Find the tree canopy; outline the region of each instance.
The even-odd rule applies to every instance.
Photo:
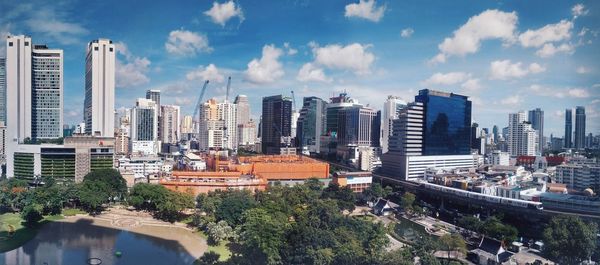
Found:
[[[593,223],[587,223],[583,221],[578,217],[572,216],[558,216],[553,218],[543,232],[544,246],[544,251],[547,256],[561,264],[579,264],[583,261],[591,257],[596,248],[598,229],[597,224]]]

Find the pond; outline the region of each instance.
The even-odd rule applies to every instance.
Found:
[[[60,264],[68,265],[97,264],[100,258],[102,265],[135,264],[190,264],[206,250],[207,246],[205,240],[193,233],[182,228],[163,226],[151,226],[145,225],[128,228],[124,230],[112,226],[110,221],[86,219],[76,219],[49,223],[42,227],[36,237],[19,248],[5,253],[0,253],[0,265],[43,264],[51,265]],[[118,252],[122,254],[118,257],[114,254]]]
[[[401,216],[398,221],[399,221],[395,226],[395,230],[396,234],[400,236],[409,241],[413,242],[419,237],[426,236],[432,239],[436,238],[426,232],[424,227],[407,219]]]

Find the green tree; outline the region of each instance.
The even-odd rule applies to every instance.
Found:
[[[322,194],[322,198],[327,199],[334,199],[341,210],[345,210],[352,211],[355,209],[355,202],[356,200],[354,192],[347,186],[341,187],[337,184],[331,182],[328,187],[324,189]]]
[[[504,224],[496,217],[491,217],[486,219],[482,226],[481,230],[484,235],[509,243],[516,240],[518,236],[518,231],[515,227],[508,224]]]
[[[553,218],[543,232],[544,248],[545,254],[552,259],[562,264],[579,264],[583,261],[591,257],[596,247],[598,228],[595,223],[584,223],[579,217],[573,216],[558,216]]]
[[[246,211],[243,215],[243,221],[241,227],[240,239],[242,240],[245,250],[246,258],[255,262],[258,264],[280,264],[282,260],[279,250],[284,244],[284,224],[273,218],[265,209],[255,208]]]
[[[163,201],[159,202],[157,205],[157,210],[154,215],[160,219],[167,221],[172,222],[182,219],[182,211],[194,207],[194,197],[190,194],[186,193],[182,193],[174,191],[167,191],[166,195]]]
[[[222,240],[231,239],[235,239],[236,235],[234,229],[228,225],[226,221],[222,220],[217,223],[211,222],[206,225],[206,232],[209,240],[209,244],[218,245]]]
[[[101,170],[96,170],[89,173],[85,176],[79,190],[79,198],[82,205],[91,213],[97,213],[102,210],[103,204],[107,203],[116,198],[121,198],[127,192],[126,182],[118,171],[114,169],[99,169]]]
[[[473,216],[464,216],[458,220],[458,225],[461,227],[474,232],[479,233],[481,232],[483,226],[483,222],[477,218]]]
[[[457,234],[446,234],[442,236],[441,236],[439,240],[443,250],[447,251],[448,257],[447,261],[449,262],[451,258],[451,254],[450,256],[451,251],[453,251],[462,254],[466,254],[467,250],[466,244],[465,241],[461,235]]]
[[[402,197],[401,201],[401,205],[406,212],[411,213],[413,210],[413,205],[416,199],[416,196],[413,194],[409,192],[405,192]]]
[[[21,212],[21,218],[25,221],[25,225],[28,226],[35,226],[39,221],[43,219],[42,212],[41,214],[42,206],[38,204],[28,204],[30,205],[25,206]]]
[[[214,265],[219,264],[219,262],[220,254],[217,253],[213,251],[207,251],[209,252],[205,252],[199,259],[194,262],[194,265]]]
[[[256,203],[250,191],[246,190],[230,190],[222,195],[221,203],[218,206],[215,213],[216,220],[225,220],[229,224],[236,226],[240,224],[242,218],[242,214],[247,210],[254,207]]]

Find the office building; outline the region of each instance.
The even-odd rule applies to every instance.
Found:
[[[381,122],[377,122],[377,111],[369,107],[356,106],[352,107],[344,108],[338,111],[338,148],[352,145],[354,146],[377,147],[379,140],[379,135],[378,133],[380,129],[378,126]]]
[[[31,134],[32,139],[54,139],[62,137],[63,117],[63,51],[56,49],[49,49],[44,45],[34,45],[31,56],[32,60],[31,64],[32,70],[31,76],[32,102],[32,123]]]
[[[115,89],[115,46],[110,39],[98,39],[90,42],[87,46],[85,80],[85,92],[84,111],[85,129],[87,134],[95,135],[105,137],[114,137],[114,111]]]
[[[356,100],[351,98],[345,93],[340,93],[339,96],[330,98],[330,103],[327,104],[326,119],[326,134],[336,137],[338,130],[338,110],[356,105],[362,106]]]
[[[389,141],[393,131],[393,120],[398,119],[398,113],[406,106],[406,102],[395,96],[389,95],[384,104],[382,116],[381,137],[381,143],[382,153],[387,153],[389,149]]]
[[[543,154],[544,148],[545,148],[544,133],[544,111],[539,108],[535,108],[537,109],[531,110],[528,113],[528,119],[529,123],[531,123],[533,130],[534,128],[537,132],[537,136],[538,138],[536,152],[539,154]]]
[[[570,109],[566,109],[565,112],[565,124],[564,143],[564,148],[571,148],[573,147],[572,136],[572,110]]]
[[[114,149],[115,155],[121,156],[125,156],[129,155],[129,151],[130,141],[129,135],[125,129],[124,128],[120,128],[116,130],[115,135],[115,145]]]
[[[237,149],[237,133],[238,125],[236,119],[236,105],[226,101],[219,103],[214,99],[211,99],[202,104],[199,116],[200,121],[199,126],[199,149],[205,151],[211,149],[229,149],[233,150]]]
[[[250,121],[251,113],[249,104],[248,99],[246,95],[237,95],[234,101],[234,105],[235,103],[237,107],[236,113],[237,117],[236,116],[237,123],[238,125],[242,125],[246,124]]]
[[[300,148],[305,148],[311,153],[319,153],[320,141],[320,136],[325,134],[326,120],[326,110],[327,102],[321,98],[315,97],[304,97],[302,108],[299,113],[300,114],[297,123],[297,131],[296,135],[298,142]]]
[[[262,153],[267,154],[280,154],[280,148],[290,144],[291,138],[292,104],[291,98],[280,95],[275,95],[277,96],[264,97],[262,103],[261,139],[261,143]]]
[[[146,99],[149,99],[155,102],[157,104],[155,105],[159,107],[161,106],[160,97],[160,90],[147,90],[146,93]],[[159,115],[160,117],[160,112]]]
[[[6,125],[6,92],[7,94],[6,87],[6,60],[5,55],[0,55],[0,122],[2,122]]]
[[[181,123],[181,134],[190,134],[194,133],[193,126],[193,119],[191,115],[185,115]]]
[[[7,129],[4,123],[5,122],[0,121],[0,165],[6,164],[5,163],[6,143],[6,131]]]
[[[525,113],[523,112],[509,114],[509,123],[508,146],[508,151],[511,156],[519,156],[523,155],[530,156],[534,156],[536,153],[536,147],[538,142],[537,138],[537,131],[533,129],[531,124],[525,120]]]
[[[500,136],[498,127],[495,124],[492,129],[493,141],[493,143],[497,143],[499,140],[499,136]]]
[[[490,164],[494,165],[509,166],[510,164],[510,154],[506,152],[503,152],[499,150],[494,150],[496,151],[493,151],[490,157]]]
[[[585,149],[586,123],[586,119],[585,108],[582,106],[577,106],[576,108],[575,119],[575,125],[574,144],[574,148],[577,149]]]
[[[162,143],[175,144],[179,143],[180,137],[180,107],[173,105],[164,105],[160,106],[161,110],[161,115],[159,116],[160,132],[159,134],[161,139]]]
[[[555,178],[558,183],[566,184],[569,189],[573,189],[577,190],[582,191],[590,187],[594,192],[598,192],[600,189],[600,164],[596,163],[594,164],[578,163],[559,164],[556,168]]]
[[[257,128],[255,122],[251,120],[245,124],[239,124],[237,133],[238,137],[238,145],[241,146],[247,146],[254,145],[256,142]]]
[[[139,153],[142,155],[153,155],[157,153],[160,146],[158,135],[158,117],[156,103],[150,99],[138,98],[136,104],[136,106],[131,109],[130,126],[130,135],[131,147],[130,149],[132,153]]]

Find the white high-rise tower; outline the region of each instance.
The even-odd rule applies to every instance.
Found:
[[[407,105],[405,101],[402,100],[398,97],[389,95],[385,102],[382,115],[381,136],[381,143],[382,153],[387,153],[389,149],[389,145],[390,137],[393,132],[393,120],[398,118],[399,112]]]
[[[85,125],[86,133],[94,135],[98,133],[102,137],[114,137],[114,109],[115,87],[115,46],[110,39],[98,39],[89,43],[87,48],[86,63],[86,74],[84,112]]]

